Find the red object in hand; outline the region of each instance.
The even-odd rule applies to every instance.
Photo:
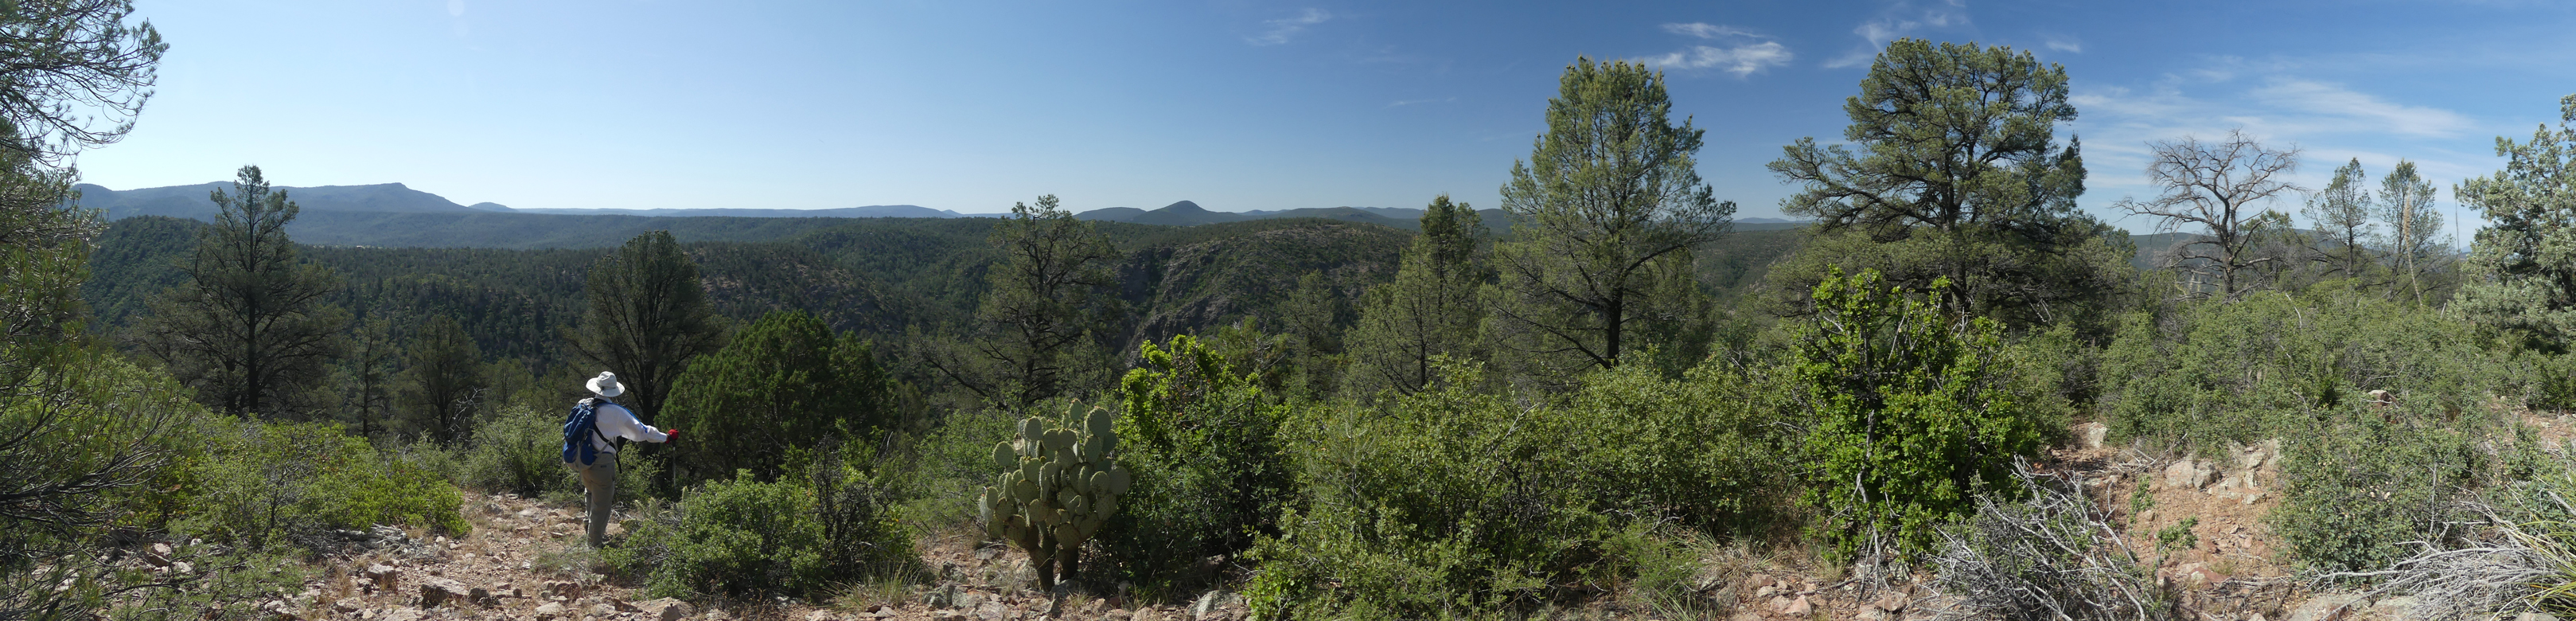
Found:
[[[676,440],[679,430],[675,429],[665,431],[666,437],[665,442]]]

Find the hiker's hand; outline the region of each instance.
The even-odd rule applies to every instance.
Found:
[[[665,430],[666,437],[665,442],[675,441],[680,431],[676,429]]]

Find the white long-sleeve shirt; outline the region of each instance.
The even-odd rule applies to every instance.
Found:
[[[615,448],[611,438],[623,438],[636,441],[657,442],[666,442],[669,438],[666,433],[652,426],[643,424],[627,409],[614,403],[602,402],[594,408],[595,426],[599,432],[589,439],[599,453],[615,453]]]

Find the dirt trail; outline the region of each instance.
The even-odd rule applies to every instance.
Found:
[[[389,621],[528,619],[543,621],[731,621],[735,620],[844,621],[856,620],[993,621],[1028,619],[1101,619],[1117,621],[1241,620],[1245,615],[1239,599],[1219,593],[1189,606],[1129,606],[1121,597],[1073,593],[1057,599],[1026,588],[1032,574],[1018,552],[997,547],[976,548],[962,537],[919,541],[924,565],[941,576],[937,583],[868,589],[833,602],[757,601],[684,602],[670,599],[644,600],[636,587],[590,571],[566,570],[584,538],[581,511],[512,495],[485,495],[466,491],[462,510],[473,527],[471,533],[454,538],[381,528],[368,536],[372,545],[326,559],[319,574],[300,595],[266,605],[278,618]],[[611,525],[612,540],[623,533]]]

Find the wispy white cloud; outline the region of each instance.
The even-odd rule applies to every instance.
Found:
[[[1740,37],[1758,37],[1749,31],[1729,26],[1715,25],[1704,23],[1669,23],[1661,26],[1667,32],[1707,39],[1735,36]]]
[[[1329,21],[1333,16],[1327,11],[1312,7],[1303,9],[1301,13],[1293,17],[1265,20],[1266,31],[1259,35],[1245,38],[1248,43],[1258,46],[1279,45],[1288,43],[1296,36],[1311,26]]]
[[[2266,85],[2253,90],[2251,94],[2257,99],[2284,109],[2323,117],[2336,118],[2374,129],[2427,137],[2447,137],[2456,135],[2470,127],[2470,122],[2460,114],[2442,109],[2396,104],[2371,95],[2356,92],[2338,85],[2306,80],[2276,78]]]
[[[2050,36],[2044,42],[2044,47],[2051,50],[2072,53],[2082,53],[2083,47],[2081,40],[2073,37]]]
[[[1393,108],[1424,104],[1456,102],[1457,97],[1447,97],[1449,98],[1400,100],[1389,103],[1385,108]]]
[[[1829,69],[1867,65],[1888,42],[1924,31],[1967,26],[1969,22],[1965,0],[1935,0],[1931,2],[1918,2],[1914,0],[1897,0],[1884,8],[1873,18],[1855,27],[1853,32],[1864,40],[1850,52],[1825,63]]]
[[[1764,36],[1740,28],[1702,23],[1671,23],[1662,26],[1667,32],[1718,41],[1720,45],[1694,45],[1663,55],[1637,59],[1641,64],[1672,69],[1713,69],[1733,74],[1741,78],[1770,67],[1785,65],[1794,59],[1794,54],[1785,46]]]
[[[2208,66],[2181,70],[2151,84],[2134,87],[2079,87],[2070,100],[2083,115],[2069,129],[2082,134],[2089,176],[2087,205],[2100,206],[2121,197],[2156,193],[2143,174],[2152,141],[2195,136],[2207,139],[2238,129],[2271,147],[2301,147],[2303,164],[2293,180],[2308,187],[2322,187],[2336,165],[2355,157],[2376,174],[2386,171],[2401,157],[2414,161],[2438,185],[2494,169],[2484,153],[2453,147],[2460,139],[2491,130],[2461,112],[2391,100],[2392,96],[2359,91],[2341,84],[2304,77],[2297,63],[2255,62],[2223,57],[2210,59]],[[2120,213],[2100,213],[2124,226],[2144,226],[2143,221],[2127,221]]]

